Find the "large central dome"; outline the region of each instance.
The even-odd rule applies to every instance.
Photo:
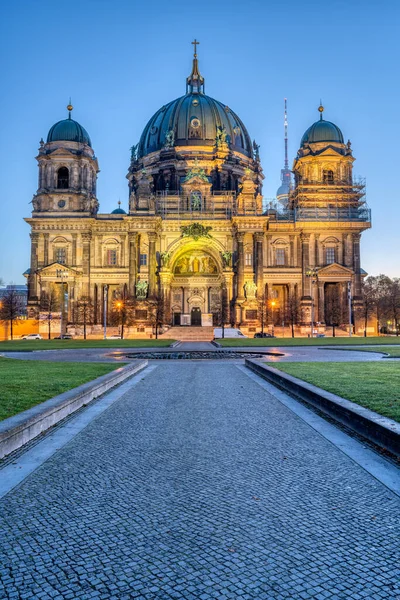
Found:
[[[236,151],[248,157],[252,157],[252,146],[250,137],[243,123],[235,113],[226,105],[204,94],[204,80],[198,70],[197,58],[195,54],[192,73],[187,80],[187,93],[164,106],[156,112],[145,127],[140,140],[138,150],[138,159],[143,157],[166,146],[168,140],[167,135],[172,136],[174,146],[214,146],[217,136],[222,131],[231,150]]]

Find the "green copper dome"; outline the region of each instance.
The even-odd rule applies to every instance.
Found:
[[[125,210],[124,210],[119,207],[120,208],[115,209],[110,213],[113,214],[118,214],[125,215],[127,214]]]
[[[217,137],[227,143],[231,149],[249,157],[253,157],[253,149],[250,137],[242,121],[228,106],[204,94],[204,79],[200,73],[198,67],[197,54],[194,55],[192,72],[186,82],[186,94],[170,102],[158,110],[148,122],[142,134],[138,148],[138,159],[166,147],[179,146],[215,146]]]
[[[334,142],[344,144],[344,140],[343,135],[338,126],[333,123],[323,119],[322,114],[324,112],[324,108],[321,103],[318,109],[320,113],[320,120],[311,125],[304,134],[301,140],[300,146],[303,147],[306,143]]]
[[[86,144],[91,147],[91,142],[88,132],[76,121],[71,119],[71,115],[72,105],[71,107],[68,119],[62,120],[53,125],[49,131],[47,138],[47,142],[62,141],[71,141]]]

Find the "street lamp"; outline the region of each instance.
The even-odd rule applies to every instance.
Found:
[[[65,303],[64,282],[64,277],[67,278],[68,276],[68,270],[58,269],[56,271],[56,276],[61,279],[61,309],[60,330],[60,336],[62,339],[63,335],[63,315],[65,307]]]
[[[311,337],[313,337],[314,331],[314,295],[313,286],[317,284],[318,282],[318,270],[315,268],[311,268],[309,267],[306,271],[306,275],[311,281],[311,301],[312,299],[311,308]]]
[[[103,321],[104,335],[104,339],[106,339],[107,335],[107,310],[108,290],[108,286],[109,288],[108,284],[104,285],[104,293],[103,314]]]
[[[274,335],[274,308],[276,304],[275,300],[271,301],[271,307],[272,309],[271,314],[272,326],[271,333],[273,337]]]
[[[353,336],[352,335],[352,298],[351,281],[348,281],[347,285],[348,289],[348,300],[349,328],[349,337]]]

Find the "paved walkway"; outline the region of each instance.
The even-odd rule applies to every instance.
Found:
[[[206,342],[183,342],[175,348],[94,348],[50,350],[43,350],[27,352],[6,352],[0,353],[7,357],[23,360],[40,360],[74,362],[126,362],[128,354],[144,353],[142,354],[179,352],[194,351],[214,352],[219,350],[213,344]],[[285,347],[273,346],[271,347],[263,347],[225,348],[220,350],[231,351],[234,359],[234,353],[252,353],[263,352],[278,353],[282,356],[268,356],[268,360],[276,362],[285,361],[339,362],[362,361],[373,361],[382,360],[387,361],[398,360],[384,358],[383,353],[340,349],[339,348],[329,349],[325,347],[308,347],[304,346],[294,347]]]
[[[170,362],[158,364],[115,402],[0,502],[0,598],[55,600],[95,599],[270,600],[349,600],[398,598],[400,594],[399,514],[400,499],[285,406],[233,363]]]

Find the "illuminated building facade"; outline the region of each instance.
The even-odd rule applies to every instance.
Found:
[[[162,305],[162,321],[167,326],[211,326],[221,321],[237,326],[250,335],[265,322],[277,324],[294,318],[302,328],[310,327],[312,315],[322,329],[329,320],[328,312],[333,300],[340,305],[340,326],[348,323],[348,281],[356,303],[361,294],[360,233],[370,226],[370,214],[363,201],[364,187],[352,177],[353,156],[350,143],[345,144],[340,128],[321,118],[305,132],[293,167],[294,185],[281,209],[262,212],[262,172],[258,145],[252,141],[243,123],[230,107],[206,95],[204,79],[200,73],[195,50],[192,71],[186,82],[186,94],[158,109],[145,127],[139,143],[132,147],[129,171],[129,208],[127,213],[120,207],[109,214],[101,214],[96,195],[98,165],[88,132],[72,118],[70,105],[68,118],[55,124],[50,130],[46,142],[41,141],[38,157],[39,185],[33,200],[32,217],[26,220],[31,227],[31,266],[27,273],[29,284],[29,312],[34,318],[41,312],[41,300],[52,284],[60,284],[60,272],[66,300],[66,321],[73,325],[76,305],[83,296],[93,303],[92,333],[99,333],[117,298],[134,302],[134,314],[128,334],[141,336],[151,333],[154,307]],[[285,172],[289,173],[286,152]]]

